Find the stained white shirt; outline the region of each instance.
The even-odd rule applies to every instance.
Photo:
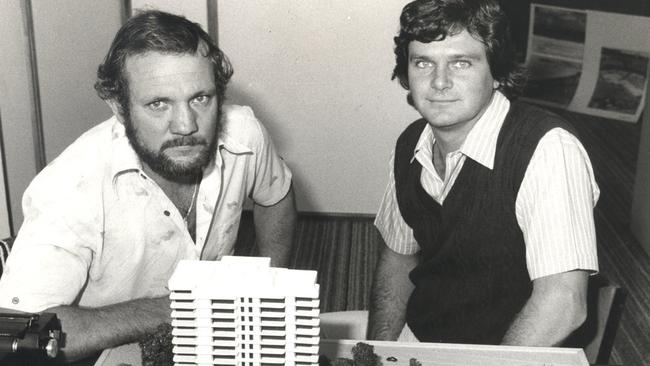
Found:
[[[196,211],[196,244],[192,240],[183,220],[183,216],[158,185],[143,172],[141,163],[126,137],[123,125],[114,117],[89,130],[72,144],[33,180],[23,196],[24,222],[18,234],[0,282],[0,307],[36,312],[55,306],[71,304],[96,307],[143,297],[168,295],[167,282],[180,259],[215,259],[233,253],[242,209],[246,196],[261,205],[271,205],[283,199],[291,185],[291,172],[277,153],[267,132],[248,107],[224,106],[221,133],[218,140],[218,150],[211,164],[204,170],[198,191]],[[207,233],[213,219],[217,229],[208,242],[217,248],[204,248]],[[209,258],[201,254],[210,253]]]
[[[577,269],[597,272],[598,266],[593,210],[600,193],[589,158],[583,146],[574,135],[561,128],[553,128],[542,137],[529,163],[516,199],[516,218],[524,236],[527,266],[531,280],[550,275]],[[423,167],[420,180],[425,191],[440,204],[444,202],[467,158],[474,160],[489,169],[493,168],[498,135],[510,107],[510,102],[500,92],[496,92],[489,106],[474,126],[459,149],[448,154],[445,159],[445,177],[440,177],[433,165],[433,147],[435,140],[431,127],[427,124],[414,149],[414,157]],[[421,249],[413,236],[412,230],[403,219],[400,213],[396,197],[393,165],[395,157],[391,155],[388,184],[374,223],[389,248],[400,254],[415,254]]]

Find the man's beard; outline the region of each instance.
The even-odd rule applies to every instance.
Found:
[[[214,157],[217,147],[217,142],[220,129],[220,125],[221,109],[217,114],[217,125],[214,138],[209,142],[204,139],[191,136],[185,136],[166,141],[162,145],[158,151],[151,150],[145,145],[140,137],[140,132],[134,125],[128,112],[124,115],[124,119],[125,132],[130,144],[140,159],[145,164],[155,172],[163,177],[172,181],[184,182],[188,179],[192,179],[201,173]],[[195,146],[200,145],[204,147],[197,158],[190,162],[178,163],[163,152],[168,148],[179,146]]]

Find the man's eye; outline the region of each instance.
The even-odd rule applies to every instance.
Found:
[[[203,95],[195,97],[193,101],[196,103],[201,104],[205,104],[209,101],[210,97],[207,95]]]
[[[166,107],[166,103],[162,101],[157,100],[150,103],[148,105],[149,108],[155,111],[158,111],[163,109]]]
[[[429,61],[426,61],[420,60],[415,62],[415,66],[418,68],[422,69],[429,68],[433,66],[433,63]]]
[[[454,69],[461,70],[466,69],[471,66],[470,62],[462,60],[457,60],[459,61],[454,61],[451,65],[452,68]]]

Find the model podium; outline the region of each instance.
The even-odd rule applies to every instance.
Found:
[[[315,271],[295,270],[270,267],[270,258],[238,257],[230,256],[218,261],[181,261],[169,281],[172,315],[174,365],[256,365],[267,364],[290,365],[318,365],[319,349],[319,290]]]

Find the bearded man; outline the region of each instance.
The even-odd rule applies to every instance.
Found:
[[[98,72],[95,87],[100,97],[108,103],[115,116],[87,131],[37,175],[26,191],[23,200],[24,220],[0,283],[0,306],[30,312],[55,312],[67,337],[61,353],[64,362],[81,359],[108,348],[135,341],[161,324],[171,322],[167,282],[177,263],[183,259],[215,260],[233,253],[244,200],[249,196],[254,203],[254,218],[259,255],[270,257],[273,266],[287,265],[295,221],[295,205],[291,182],[292,174],[277,152],[265,129],[248,107],[224,105],[226,86],[232,74],[232,68],[227,58],[200,26],[182,17],[158,11],[145,11],[128,20],[118,32]]]

